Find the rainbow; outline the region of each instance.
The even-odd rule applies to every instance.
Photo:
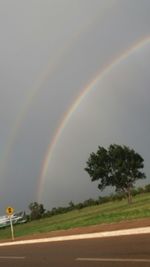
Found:
[[[16,138],[21,127],[22,121],[25,119],[28,112],[34,100],[37,96],[46,81],[50,76],[51,75],[56,72],[56,71],[59,67],[61,63],[63,58],[67,55],[69,49],[70,51],[72,47],[78,40],[79,40],[81,35],[89,29],[89,27],[93,27],[93,26],[99,18],[99,14],[98,14],[89,22],[91,23],[81,25],[81,26],[80,30],[75,33],[70,39],[66,45],[66,43],[61,47],[60,51],[57,51],[57,56],[56,54],[54,60],[50,59],[44,69],[36,78],[33,84],[30,88],[29,90],[30,92],[23,104],[21,111],[18,114],[14,122],[8,138],[7,144],[4,150],[2,159],[0,163],[0,175],[2,178],[8,161],[8,159],[11,153],[10,153],[14,145]]]
[[[81,103],[82,101],[87,95],[97,84],[101,79],[105,76],[114,68],[134,53],[139,51],[140,49],[144,47],[150,43],[150,36],[145,36],[147,37],[142,38],[133,44],[127,49],[122,53],[118,55],[101,70],[97,73],[94,79],[86,85],[84,89],[82,89],[80,94],[78,96],[64,115],[61,121],[61,122],[55,132],[51,142],[50,143],[47,150],[46,155],[43,162],[41,170],[40,177],[38,181],[37,199],[39,202],[41,201],[44,185],[45,180],[49,165],[51,161],[52,155],[54,152],[56,146],[63,131],[67,125],[73,114]]]

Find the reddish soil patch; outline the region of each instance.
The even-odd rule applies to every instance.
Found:
[[[143,219],[134,220],[119,222],[120,223],[102,224],[93,226],[81,227],[72,229],[55,231],[50,232],[46,233],[37,234],[25,236],[23,237],[15,238],[15,240],[25,240],[43,238],[61,236],[74,235],[79,234],[94,233],[99,232],[110,231],[126,229],[130,229],[134,228],[145,227],[150,226],[150,218],[147,218]],[[4,243],[6,241],[5,239]]]

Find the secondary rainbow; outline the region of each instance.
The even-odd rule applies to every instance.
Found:
[[[88,31],[90,27],[91,29],[95,23],[100,20],[99,13],[99,11],[92,19],[89,23],[83,23],[83,25],[80,25],[80,29],[75,33],[73,33],[68,41],[68,42],[63,45],[61,45],[61,47],[57,53],[58,54],[55,54],[53,59],[51,58],[49,59],[47,64],[40,74],[37,76],[32,86],[30,87],[29,94],[24,102],[22,107],[20,111],[16,117],[9,135],[6,147],[4,149],[3,153],[0,153],[3,155],[2,159],[0,163],[0,173],[1,177],[4,177],[4,173],[5,169],[6,168],[8,163],[8,159],[10,155],[18,135],[22,122],[26,117],[34,100],[43,87],[43,86],[47,79],[54,74],[57,70],[67,54],[78,41],[84,32]]]
[[[17,136],[21,127],[22,122],[26,117],[34,100],[43,87],[44,84],[47,79],[56,72],[65,57],[66,55],[67,57],[68,50],[70,51],[74,44],[76,44],[78,40],[80,40],[81,35],[89,29],[89,27],[93,27],[94,23],[99,19],[98,15],[93,18],[89,24],[85,24],[81,25],[81,29],[74,34],[73,33],[69,41],[62,46],[55,56],[53,60],[51,59],[50,58],[47,64],[43,70],[36,78],[34,82],[29,91],[30,91],[29,94],[24,102],[22,107],[20,111],[16,117],[8,139],[7,144],[2,154],[3,155],[2,159],[0,163],[0,174],[2,178],[4,175],[5,168],[7,167],[8,159],[11,153],[11,151],[17,139]]]
[[[45,180],[48,169],[51,159],[52,155],[61,135],[64,129],[68,123],[72,115],[85,97],[96,85],[101,79],[105,76],[115,67],[126,59],[131,55],[136,52],[137,52],[142,48],[150,43],[150,37],[149,35],[137,41],[122,53],[118,55],[101,70],[97,73],[94,79],[89,83],[85,87],[78,96],[64,115],[57,129],[54,134],[54,136],[48,147],[48,149],[42,165],[40,176],[38,183],[38,188],[37,193],[38,191],[37,199],[40,203],[41,199]]]

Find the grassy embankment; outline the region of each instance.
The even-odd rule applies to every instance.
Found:
[[[19,225],[14,226],[15,235],[16,237],[28,235],[41,233],[48,232],[56,230],[67,229],[71,228],[80,227],[105,223],[119,222],[119,221],[150,217],[150,193],[146,193],[135,196],[133,199],[133,205],[127,205],[127,200],[123,200],[119,201],[118,200],[95,206],[89,207],[79,210],[72,211],[67,213],[53,216],[49,218],[42,219],[35,221],[29,222],[25,224]],[[8,228],[6,229],[0,229],[0,239],[10,238],[10,229]]]

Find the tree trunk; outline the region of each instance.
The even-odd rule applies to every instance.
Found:
[[[132,204],[132,197],[130,188],[127,189],[127,190],[128,204]]]

